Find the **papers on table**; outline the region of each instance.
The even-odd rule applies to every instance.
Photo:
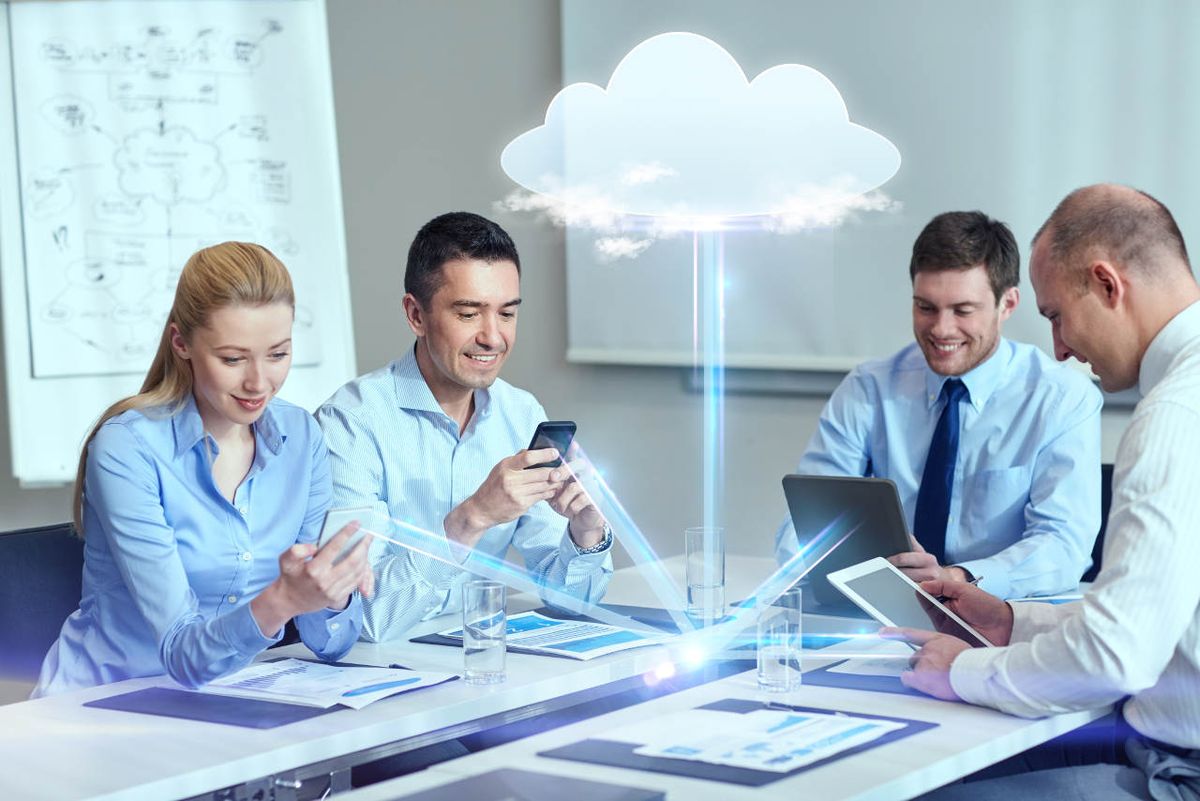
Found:
[[[199,691],[206,693],[289,703],[325,708],[340,704],[351,708],[360,709],[381,698],[442,683],[457,678],[457,674],[421,672],[392,668],[339,666],[296,659],[284,659],[277,661],[255,663],[235,673],[212,682]]]
[[[662,643],[666,637],[658,638],[609,625],[586,621],[554,619],[532,611],[509,616],[507,623],[506,635],[508,651],[559,656],[582,660],[586,660],[612,653]],[[460,640],[463,636],[462,628],[438,632],[443,637]]]
[[[605,733],[604,739],[636,743],[635,755],[695,761],[776,773],[785,773],[871,741],[905,727],[904,723],[857,716],[763,709],[741,714],[702,709],[695,709],[658,717]]]
[[[915,651],[904,642],[889,640],[881,640],[873,643],[863,644],[854,650],[858,652],[841,663],[827,667],[826,672],[865,676],[882,676],[898,678],[909,666],[909,660]]]
[[[908,656],[902,657],[891,655],[874,657],[853,657],[841,663],[828,667],[826,672],[866,676],[885,676],[898,678],[902,673],[909,669]]]
[[[1030,597],[1009,599],[1010,602],[1029,603],[1064,604],[1082,600],[1083,594],[1077,592],[1057,595],[1045,596],[1036,596]]]

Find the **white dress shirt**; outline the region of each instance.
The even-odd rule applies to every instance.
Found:
[[[1144,355],[1138,379],[1142,396],[1119,446],[1114,472],[1114,491],[1100,575],[1082,601],[1067,605],[1015,604],[1011,646],[962,652],[954,662],[949,676],[955,692],[966,701],[1029,717],[1102,706],[1132,695],[1124,710],[1128,722],[1141,734],[1184,748],[1200,748],[1200,508],[1200,302],[1175,316],[1154,339]]]

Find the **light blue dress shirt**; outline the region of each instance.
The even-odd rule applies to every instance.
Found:
[[[474,392],[475,412],[460,437],[458,423],[444,412],[421,375],[413,350],[407,355],[342,387],[316,412],[330,449],[335,507],[386,503],[389,516],[444,538],[444,517],[480,487],[496,463],[528,446],[538,423],[547,419],[544,410],[532,395],[501,380]],[[375,596],[364,601],[364,638],[375,642],[402,636],[418,621],[461,608],[461,585],[469,578],[470,556],[462,568],[443,561],[453,557],[448,544],[440,560],[375,538],[370,551],[376,574]],[[517,520],[488,529],[473,550],[503,558],[511,545],[520,553],[533,580],[593,603],[602,597],[613,570],[608,550],[580,555],[568,534],[567,520],[539,501]]]
[[[1074,589],[1087,566],[1100,522],[1100,394],[1087,377],[1053,360],[1034,346],[1001,339],[993,356],[961,377],[971,396],[961,404],[961,432],[946,535],[947,561],[981,577],[980,587],[1001,598],[1053,594]],[[876,476],[895,482],[911,530],[920,483],[933,432],[945,405],[940,393],[946,377],[933,373],[915,342],[888,359],[867,362],[854,369],[832,395],[796,471],[801,474]],[[790,519],[776,533],[776,554],[781,563],[796,552],[798,544]]]
[[[305,410],[274,398],[254,426],[255,460],[230,503],[213,482],[211,463],[219,448],[204,428],[192,397],[177,414],[128,411],[104,423],[88,447],[83,514],[85,543],[81,608],[68,618],[44,662],[34,697],[136,677],[166,674],[183,686],[196,687],[247,665],[258,653],[281,638],[263,636],[248,603],[278,577],[278,556],[296,542],[315,542],[330,499],[328,456],[320,430]],[[361,603],[356,592],[345,611],[322,610],[295,618],[303,641],[323,659],[338,659],[355,643],[361,627]]]

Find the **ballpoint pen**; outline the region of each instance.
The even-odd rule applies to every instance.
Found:
[[[982,580],[983,576],[977,576],[964,583],[971,585],[977,585]],[[943,595],[940,595],[936,597],[937,602],[945,603],[951,599]]]
[[[342,694],[343,697],[351,697],[358,696],[396,687],[403,686],[419,682],[421,677],[414,677],[403,679],[383,682],[360,687],[347,691]]]

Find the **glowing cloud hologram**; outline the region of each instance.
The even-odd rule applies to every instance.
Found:
[[[606,89],[591,83],[573,83],[559,92],[549,105],[544,124],[517,137],[502,151],[501,166],[514,181],[532,192],[620,215],[720,218],[788,214],[790,210],[847,204],[887,182],[900,168],[900,152],[885,136],[850,121],[844,99],[831,81],[815,69],[797,64],[778,64],[749,81],[736,60],[716,42],[696,34],[677,32],[658,35],[639,44],[616,66]]]
[[[606,87],[584,82],[567,86],[551,100],[543,124],[513,139],[500,155],[501,167],[521,188],[496,205],[504,211],[536,211],[558,224],[607,232],[593,243],[600,262],[639,256],[659,237],[693,235],[693,333],[695,367],[703,366],[703,436],[702,518],[705,526],[722,526],[724,481],[725,232],[759,229],[774,232],[837,225],[859,211],[891,211],[899,206],[877,190],[898,171],[901,161],[897,148],[883,135],[852,122],[839,89],[818,70],[797,64],[776,65],[750,80],[732,55],[711,39],[681,31],[652,37],[631,50],[615,68]],[[578,477],[683,635],[672,646],[674,661],[663,669],[698,663],[734,645],[756,615],[853,532],[848,520],[835,520],[799,554],[776,570],[722,622],[700,629],[678,611],[684,602],[679,587],[603,478],[583,471]],[[473,563],[472,573],[482,566],[512,586],[536,591],[549,601],[548,591],[513,565]],[[608,622],[611,612],[567,596],[562,605]],[[438,536],[413,544],[410,532],[404,532],[398,543],[428,553],[446,545]]]

